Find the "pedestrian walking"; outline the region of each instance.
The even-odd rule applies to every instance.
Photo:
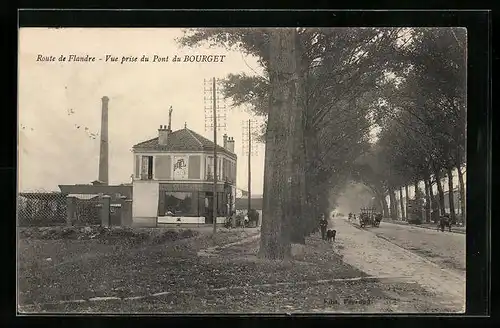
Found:
[[[325,240],[326,240],[326,230],[328,225],[328,221],[326,219],[324,214],[322,213],[320,217],[320,219],[319,223],[321,231],[322,239]]]

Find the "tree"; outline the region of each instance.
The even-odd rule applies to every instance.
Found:
[[[295,77],[294,89],[296,93],[288,107],[280,107],[293,113],[293,152],[286,148],[293,157],[287,157],[296,172],[291,178],[290,193],[283,196],[291,204],[298,205],[288,217],[291,226],[290,239],[295,242],[303,242],[303,237],[312,230],[313,220],[320,211],[328,214],[330,191],[343,183],[347,177],[357,170],[356,158],[370,150],[369,131],[376,121],[375,114],[386,115],[385,121],[394,121],[393,114],[398,114],[409,102],[415,109],[415,94],[399,95],[396,106],[387,91],[399,81],[388,76],[408,67],[407,51],[414,50],[409,40],[419,35],[408,30],[371,28],[361,29],[308,29],[294,29],[294,46],[287,50],[294,59],[293,70],[287,72]],[[194,46],[203,42],[237,48],[258,58],[265,72],[261,76],[229,75],[226,80],[224,90],[226,97],[231,98],[236,105],[247,104],[255,114],[267,118],[266,135],[266,168],[265,189],[274,190],[274,174],[269,174],[273,169],[268,164],[269,157],[278,152],[277,158],[282,158],[275,139],[268,136],[267,133],[277,133],[273,125],[270,129],[271,112],[278,107],[269,103],[277,86],[272,84],[275,60],[271,42],[276,36],[273,29],[205,29],[189,31],[180,41],[183,45]],[[415,178],[421,178],[424,164],[417,155],[405,152],[403,156],[396,152],[413,144],[403,138],[404,142],[393,144],[386,148],[393,147],[391,160],[387,162],[384,174],[364,174],[363,179],[367,181],[378,175],[380,182],[369,181],[383,208],[387,207],[385,196],[389,189],[396,190]],[[404,75],[412,75],[412,69],[405,69]],[[410,170],[401,169],[409,163],[413,164]],[[263,221],[276,219],[264,215]],[[384,98],[389,105],[380,104]],[[388,109],[391,115],[383,114]],[[380,126],[387,126],[383,121]],[[263,223],[263,230],[268,229]]]
[[[295,76],[296,72],[296,59],[294,51],[295,45],[295,31],[291,29],[276,29],[271,32],[270,41],[269,71],[270,75],[270,104],[266,136],[266,163],[264,175],[265,184],[264,191],[263,218],[273,218],[262,221],[261,244],[258,256],[269,259],[285,259],[290,256],[290,239],[292,208],[290,201],[293,197],[292,186],[296,177],[293,173],[294,163],[292,159],[295,148],[293,135],[297,117],[297,88]]]
[[[460,181],[460,167],[464,160],[465,132],[465,47],[465,35],[464,30],[449,28],[444,29],[430,29],[408,30],[413,39],[409,47],[402,48],[398,55],[404,68],[393,72],[395,83],[388,88],[379,111],[378,121],[383,130],[383,136],[380,141],[386,144],[384,157],[389,158],[390,166],[407,181],[429,181],[426,196],[428,204],[437,204],[433,200],[431,172],[434,176],[438,187],[439,204],[444,215],[444,194],[440,179],[444,173],[450,176],[452,167],[458,168]],[[450,196],[450,206],[453,210],[453,196]],[[460,190],[464,190],[462,182]]]

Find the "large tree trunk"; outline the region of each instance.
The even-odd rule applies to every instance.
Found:
[[[292,114],[293,124],[292,128],[293,150],[291,154],[293,162],[293,168],[294,176],[292,177],[291,192],[292,190],[291,215],[292,222],[291,227],[291,242],[305,244],[305,237],[307,233],[307,227],[305,208],[305,197],[306,193],[305,178],[306,159],[305,144],[305,137],[304,132],[306,128],[305,121],[305,84],[304,78],[305,70],[302,66],[302,50],[298,34],[294,28],[293,32],[294,42],[295,70],[292,80],[295,85],[291,88],[295,93],[293,96],[295,105],[292,109],[296,112]]]
[[[376,191],[375,196],[377,201],[380,205],[383,217],[389,217],[389,213],[388,206],[385,195],[382,193],[378,191]]]
[[[426,221],[428,224],[431,220],[431,202],[432,202],[431,198],[431,194],[432,192],[430,182],[428,179],[424,179],[425,190],[426,200],[425,210],[426,216]]]
[[[399,190],[400,200],[401,214],[401,218],[404,222],[405,218],[405,210],[403,194],[403,187],[400,187]]]
[[[429,193],[431,205],[431,218],[433,221],[437,221],[439,214],[439,206],[434,193],[433,188],[433,184],[430,175],[427,175],[426,179],[429,186]]]
[[[414,183],[415,195],[415,200],[418,199],[418,198],[420,195],[419,181],[417,180],[416,179]]]
[[[391,188],[389,192],[390,204],[390,216],[392,220],[397,220],[397,206],[395,197],[393,188],[392,190]]]
[[[397,190],[396,188],[393,192],[394,206],[394,211],[396,219],[399,220],[400,215],[399,212],[399,204],[397,194]]]
[[[452,221],[455,222],[456,219],[454,201],[454,194],[453,179],[453,175],[452,168],[451,166],[447,168],[448,184],[448,191],[450,212],[450,216]]]
[[[465,190],[465,186],[463,178],[463,173],[461,169],[460,165],[457,165],[457,170],[459,181],[460,203],[461,217],[464,224],[465,222],[465,218],[466,218],[465,214],[466,209],[465,204],[465,194],[466,194]]]
[[[390,216],[389,212],[389,208],[387,202],[385,194],[382,198],[382,202],[383,210],[384,213],[383,214],[384,217],[388,217]]]
[[[310,212],[308,213],[307,222],[307,230],[309,235],[314,232],[314,231],[317,227],[317,222],[319,214],[318,207],[317,208],[318,196],[316,191],[313,187],[309,187],[307,193],[307,208]],[[308,185],[313,183],[314,180],[310,181],[307,181]]]
[[[304,210],[307,224],[307,234],[311,234],[317,226],[317,221],[319,213],[317,204],[318,200],[318,192],[317,175],[318,173],[316,169],[315,160],[318,150],[318,145],[316,137],[310,129],[309,120],[306,124],[305,139],[306,166],[305,173],[305,184],[306,202]]]
[[[259,252],[259,257],[276,260],[290,259],[291,253],[290,237],[291,193],[294,167],[291,155],[294,151],[293,132],[295,124],[294,118],[296,102],[295,82],[292,78],[296,71],[294,51],[295,29],[276,29],[271,32],[270,43],[270,106],[266,136],[266,146],[264,180],[263,224],[261,230],[261,242]]]
[[[324,191],[325,189],[323,188],[319,190],[323,191],[319,194],[319,212],[320,214],[324,214],[326,219],[328,219],[329,215],[328,211],[329,205],[329,195],[325,192]]]
[[[405,185],[405,206],[406,204],[405,211],[406,215],[405,219],[407,222],[408,218],[408,208],[409,194],[408,185]]]
[[[437,168],[434,172],[435,178],[437,185],[439,200],[439,204],[441,215],[447,214],[446,213],[444,199],[444,195],[443,188],[441,182],[441,177],[440,173],[438,169]]]
[[[416,208],[414,208],[413,213],[418,216],[419,220],[422,220],[422,214],[423,216],[422,207],[422,193],[420,188],[419,187],[419,181],[417,180],[416,179],[414,183],[415,193],[415,204]]]

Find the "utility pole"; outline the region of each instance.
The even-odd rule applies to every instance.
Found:
[[[251,205],[251,155],[249,151],[248,162],[248,204],[247,215],[250,215]],[[249,118],[248,123],[248,149],[251,150],[251,144],[252,146],[251,139],[251,121]]]
[[[214,130],[213,128],[214,138],[214,173],[213,196],[213,233],[215,236],[216,232],[217,207],[218,204],[217,193],[217,176],[218,170],[217,163],[217,114],[216,91],[216,82],[214,76],[212,85],[213,93],[213,122]]]
[[[213,168],[214,168],[213,177],[213,195],[212,199],[213,209],[213,233],[216,234],[216,225],[218,201],[217,192],[217,175],[218,171],[217,150],[217,129],[226,130],[226,108],[224,105],[220,105],[221,100],[216,85],[216,77],[204,81],[205,122],[205,131],[213,130],[214,153],[213,156],[214,163]]]
[[[243,155],[248,155],[248,197],[247,214],[249,214],[251,209],[251,157],[257,155],[257,149],[255,141],[252,144],[252,135],[256,133],[254,130],[258,125],[256,120],[250,119],[246,121],[242,121],[242,127],[243,133],[242,137],[243,141],[242,146],[243,144]]]

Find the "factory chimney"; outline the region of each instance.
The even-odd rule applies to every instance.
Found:
[[[168,129],[167,127],[168,133],[171,133],[172,132],[171,127],[171,123],[172,113],[173,109],[171,105],[169,109]]]
[[[98,179],[103,185],[108,185],[109,181],[108,170],[108,114],[108,108],[109,98],[105,95],[102,99],[102,113],[101,120],[100,147],[99,170],[99,174]]]

